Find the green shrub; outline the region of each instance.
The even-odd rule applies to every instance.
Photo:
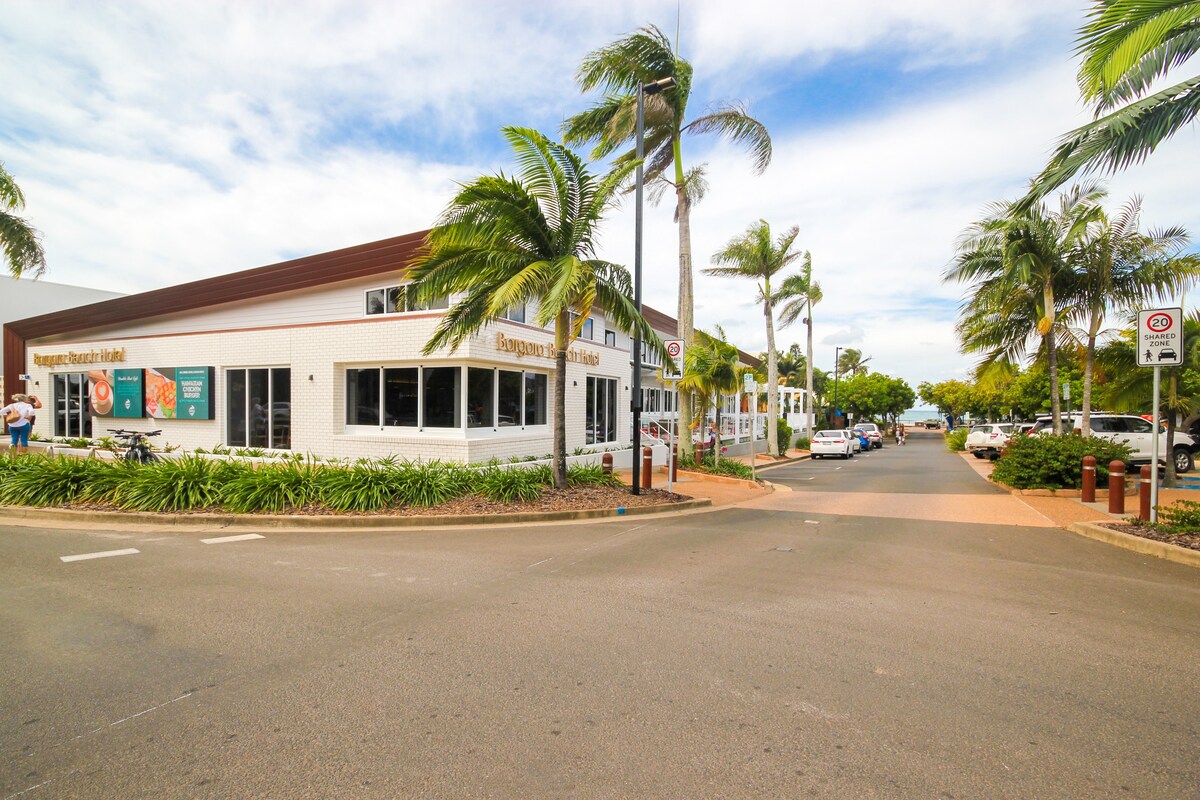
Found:
[[[317,474],[321,469],[310,463],[303,463],[290,460],[284,463],[268,465],[258,469],[245,469],[225,483],[222,495],[222,505],[228,510],[235,513],[263,512],[276,513],[302,508],[318,500],[320,496]]]
[[[1017,489],[1036,488],[1080,488],[1082,478],[1082,458],[1090,454],[1097,459],[1097,485],[1107,480],[1109,463],[1114,460],[1127,461],[1130,454],[1127,447],[1102,439],[1068,434],[1061,436],[1048,435],[1016,436],[1011,439],[996,464],[992,477],[996,481]]]
[[[795,441],[795,448],[799,450],[809,450],[811,445],[811,441],[809,437],[800,434]]]
[[[718,462],[709,454],[702,461],[699,467],[700,471],[712,474],[729,476],[745,480],[754,480],[754,474],[751,466],[735,459],[723,458]]]
[[[568,467],[568,485],[573,486],[601,486],[618,487],[623,485],[619,477],[611,473],[605,473],[600,463],[588,465],[574,465]]]
[[[391,506],[397,499],[399,469],[381,469],[373,466],[359,465],[347,468],[324,468],[317,473],[317,486],[321,502],[333,510],[362,512],[375,511]]]
[[[494,467],[482,471],[477,476],[475,487],[478,494],[496,502],[530,501],[539,498],[548,484],[541,470],[516,467],[508,468]]]
[[[192,456],[185,458],[161,461],[139,466],[128,473],[126,484],[119,489],[115,499],[122,508],[165,512],[207,508],[219,504],[222,492],[222,485],[218,480],[214,462]]]
[[[786,420],[781,418],[777,424],[777,445],[781,456],[785,455],[792,440],[793,434],[793,430]]]
[[[471,486],[464,470],[456,465],[447,465],[437,461],[424,463],[409,463],[390,470],[393,476],[397,502],[406,505],[426,507],[442,504],[466,494]]]
[[[0,502],[7,504],[38,506],[50,506],[66,504],[77,499],[95,469],[95,461],[66,457],[26,456],[7,469],[0,487]]]
[[[966,446],[966,440],[969,430],[965,427],[960,427],[945,434],[945,442],[947,449],[953,452],[960,452],[965,450]]]
[[[1196,533],[1200,532],[1200,502],[1185,500],[1180,500],[1169,506],[1158,506],[1157,525],[1158,529],[1163,532],[1173,534]]]

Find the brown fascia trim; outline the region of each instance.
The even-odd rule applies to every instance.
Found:
[[[259,298],[349,280],[394,272],[406,266],[415,256],[429,234],[426,230],[261,267],[98,302],[6,323],[3,336],[5,385],[13,391],[18,382],[17,376],[26,371],[26,340],[117,324],[133,319],[145,319],[243,300]],[[643,307],[643,314],[655,329],[672,334],[677,330],[677,320],[649,307]],[[739,351],[744,362],[756,367],[760,360]]]

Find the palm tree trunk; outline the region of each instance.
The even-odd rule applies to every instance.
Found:
[[[770,297],[770,284],[769,279],[764,279],[764,314],[766,326],[768,357],[767,396],[767,451],[772,456],[779,456],[778,429],[778,406],[777,355],[775,349],[772,308]]]
[[[1062,434],[1061,406],[1059,392],[1059,382],[1057,358],[1055,335],[1055,313],[1053,289],[1048,282],[1044,286],[1043,293],[1044,311],[1048,324],[1048,329],[1044,336],[1047,347],[1048,371],[1050,383],[1051,403],[1051,411],[1054,431],[1057,436]]]
[[[556,352],[556,366],[554,382],[553,435],[553,481],[556,489],[567,489],[566,444],[566,413],[565,409],[566,387],[566,367],[569,342],[568,335],[570,323],[569,311],[565,309],[556,316],[554,333]],[[632,457],[637,458],[640,454],[634,453]]]
[[[716,441],[713,448],[714,466],[719,464],[721,448],[720,429],[721,431],[721,412],[722,398],[720,390],[714,393],[714,409],[715,427],[717,432]]]
[[[1091,404],[1095,358],[1095,349],[1101,318],[1100,313],[1093,308],[1088,334],[1084,366],[1082,397],[1081,433],[1085,437],[1090,436],[1090,424]]]
[[[682,164],[680,139],[677,135],[673,144],[677,201],[676,212],[679,240],[679,289],[677,317],[678,321],[677,335],[688,347],[692,346],[694,337],[694,311],[692,263],[692,252],[690,234],[690,207]],[[691,427],[693,420],[694,395],[690,390],[679,392],[680,456],[693,459],[694,455]]]
[[[1166,457],[1166,469],[1163,486],[1167,488],[1174,488],[1176,484],[1176,473],[1173,449],[1173,440],[1176,427],[1176,416],[1178,385],[1178,375],[1176,369],[1171,369],[1169,373],[1167,406],[1168,416],[1166,443],[1163,449]],[[1159,420],[1155,419],[1154,424],[1159,424]]]
[[[813,427],[815,413],[813,407],[813,387],[814,383],[813,364],[813,355],[812,310],[812,304],[810,299],[808,305],[808,315],[806,324],[807,330],[807,343],[806,386],[808,409],[808,413],[806,417],[806,436],[811,441],[814,432]]]

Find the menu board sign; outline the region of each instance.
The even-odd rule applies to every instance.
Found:
[[[211,389],[214,371],[212,367],[161,367],[147,370],[145,393],[145,410],[147,416],[157,419],[189,419],[212,420]]]
[[[143,418],[143,369],[116,369],[114,370],[92,370],[88,372],[89,402],[92,414],[101,417]]]
[[[140,418],[144,417],[143,408],[143,369],[116,369],[111,371],[114,402],[112,410],[113,417],[123,418]]]

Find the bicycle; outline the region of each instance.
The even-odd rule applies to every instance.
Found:
[[[149,464],[160,460],[159,456],[152,451],[148,442],[149,437],[160,435],[163,431],[157,430],[148,432],[132,431],[121,429],[107,429],[121,440],[120,445],[126,448],[124,454],[120,457],[124,460],[144,464]]]

